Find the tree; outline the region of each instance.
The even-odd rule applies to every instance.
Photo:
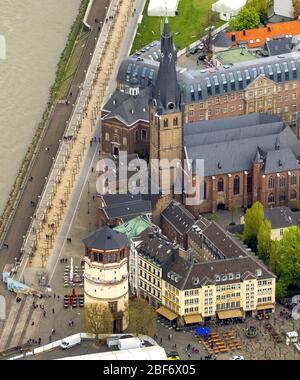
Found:
[[[113,332],[113,316],[111,312],[108,307],[107,307],[102,304],[92,303],[94,304],[87,304],[84,309],[84,324],[86,333],[95,335],[98,341],[106,338],[110,336]],[[100,335],[104,335],[101,338]]]
[[[271,248],[269,264],[271,269],[277,276],[277,282],[276,293],[279,298],[285,295],[287,290],[292,287],[300,289],[300,227],[294,226],[286,230],[281,241],[275,241],[271,243]]]
[[[137,335],[141,334],[145,335],[152,336],[156,333],[156,318],[157,320],[156,312],[153,307],[149,305],[145,299],[136,298],[129,301],[128,310],[129,308],[129,323],[128,330],[133,334]]]
[[[263,220],[259,228],[257,236],[257,252],[259,257],[266,263],[269,259],[270,255],[271,237],[271,225],[270,221],[266,220]]]
[[[272,271],[278,276],[280,274],[281,268],[280,246],[280,241],[276,240],[272,241],[271,240],[270,249],[269,266]]]
[[[300,287],[300,227],[296,226],[292,226],[286,230],[282,239],[280,242],[280,251],[282,258],[281,276],[287,286],[293,286]]]
[[[245,221],[243,234],[242,238],[244,242],[246,242],[252,239],[257,239],[258,232],[261,225],[264,219],[264,210],[263,205],[259,202],[255,202],[252,206],[251,208],[247,209],[245,217]]]
[[[257,28],[260,24],[260,17],[257,11],[254,7],[250,6],[245,6],[247,7],[242,8],[238,15],[232,18],[229,23],[230,29],[233,31],[238,31],[246,29],[252,29]]]
[[[300,0],[294,0],[292,1],[293,7],[293,15],[295,19],[298,19],[300,15]]]
[[[246,6],[246,7],[250,7],[248,6],[255,8],[259,15],[261,24],[264,24],[268,22],[268,17],[269,9],[271,5],[271,1],[269,0],[248,0]]]

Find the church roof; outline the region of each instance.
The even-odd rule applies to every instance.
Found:
[[[103,107],[103,110],[109,113],[102,118],[104,119],[109,119],[116,118],[129,127],[133,125],[138,121],[143,120],[147,122],[149,121],[149,108],[148,104],[151,93],[151,89],[152,88],[148,87],[142,90],[138,96],[133,96],[120,91],[115,91],[112,95],[108,101]]]
[[[251,170],[258,148],[266,153],[265,157],[262,157],[264,164],[263,170],[265,174],[289,170],[300,169],[300,166],[296,158],[300,155],[300,142],[296,139],[294,134],[291,129],[274,117],[267,115],[248,115],[241,117],[233,117],[220,120],[193,123],[184,126],[184,145],[189,159],[204,159],[204,164],[205,176],[239,172],[246,170]],[[275,146],[277,138],[280,137],[280,149],[275,151]]]

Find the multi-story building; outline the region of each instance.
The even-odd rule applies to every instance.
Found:
[[[242,248],[230,235],[214,222],[201,218],[187,231],[189,255],[183,255],[178,249],[162,235],[153,233],[143,236],[143,241],[135,247],[138,257],[139,285],[139,295],[149,300],[153,306],[158,307],[157,312],[171,321],[182,319],[187,324],[200,322],[213,318],[222,319],[244,317],[259,313],[270,313],[274,311],[275,303],[275,277],[262,262]]]
[[[145,298],[149,301],[150,304],[157,308],[160,307],[162,298],[162,284],[163,268],[169,265],[170,261],[176,261],[179,256],[179,246],[171,243],[168,239],[157,230],[154,230],[144,233],[141,237],[142,242],[135,247],[137,254],[138,267],[137,265],[138,281],[138,296]]]
[[[113,230],[107,226],[105,226],[86,237],[83,241],[85,245],[85,273],[84,284],[85,304],[96,303],[103,305],[111,310],[114,320],[114,332],[121,332],[128,327],[128,301],[129,297],[128,284],[128,254],[127,239],[126,235]]]
[[[164,233],[171,241],[177,243],[185,249],[187,249],[188,245],[187,237],[187,233],[195,222],[194,216],[180,203],[175,201],[171,201],[167,207],[162,211],[161,216],[161,226]]]
[[[165,21],[160,44],[161,51],[159,61],[147,59],[152,49],[144,56],[130,57],[121,64],[118,75],[118,88],[109,101],[111,114],[118,111],[113,107],[115,98],[121,91],[124,96],[131,97],[133,77],[135,85],[139,84],[139,102],[149,105],[148,121],[149,125],[149,155],[152,163],[154,159],[173,161],[180,161],[184,158],[195,160],[204,159],[204,202],[190,209],[197,217],[200,212],[210,212],[222,208],[230,208],[233,203],[246,207],[258,199],[267,207],[289,204],[300,199],[299,182],[299,168],[300,144],[289,127],[280,122],[277,115],[290,125],[296,125],[298,108],[300,104],[300,52],[259,59],[220,69],[193,70],[176,68],[176,55],[168,22]],[[169,191],[169,183],[165,189],[163,169],[160,165],[160,180],[159,189],[163,194]],[[109,141],[112,141],[113,126],[106,125],[103,119],[103,142],[107,132]],[[171,186],[174,185],[174,177],[171,172]],[[134,150],[138,149],[139,144],[137,140]],[[135,122],[140,123],[140,117]],[[135,115],[138,110],[130,114]]]

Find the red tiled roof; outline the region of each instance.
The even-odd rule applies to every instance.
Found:
[[[237,46],[239,41],[246,41],[248,48],[256,48],[264,46],[268,37],[271,41],[275,36],[286,36],[290,37],[295,35],[300,34],[300,20],[274,24],[269,24],[265,27],[254,29],[244,30],[246,31],[227,32],[226,34],[229,39],[232,40],[232,35],[235,34],[236,38],[234,45]]]

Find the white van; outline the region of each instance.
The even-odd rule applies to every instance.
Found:
[[[75,346],[81,343],[81,338],[79,334],[78,334],[66,338],[61,341],[60,348],[64,349],[65,350]]]

